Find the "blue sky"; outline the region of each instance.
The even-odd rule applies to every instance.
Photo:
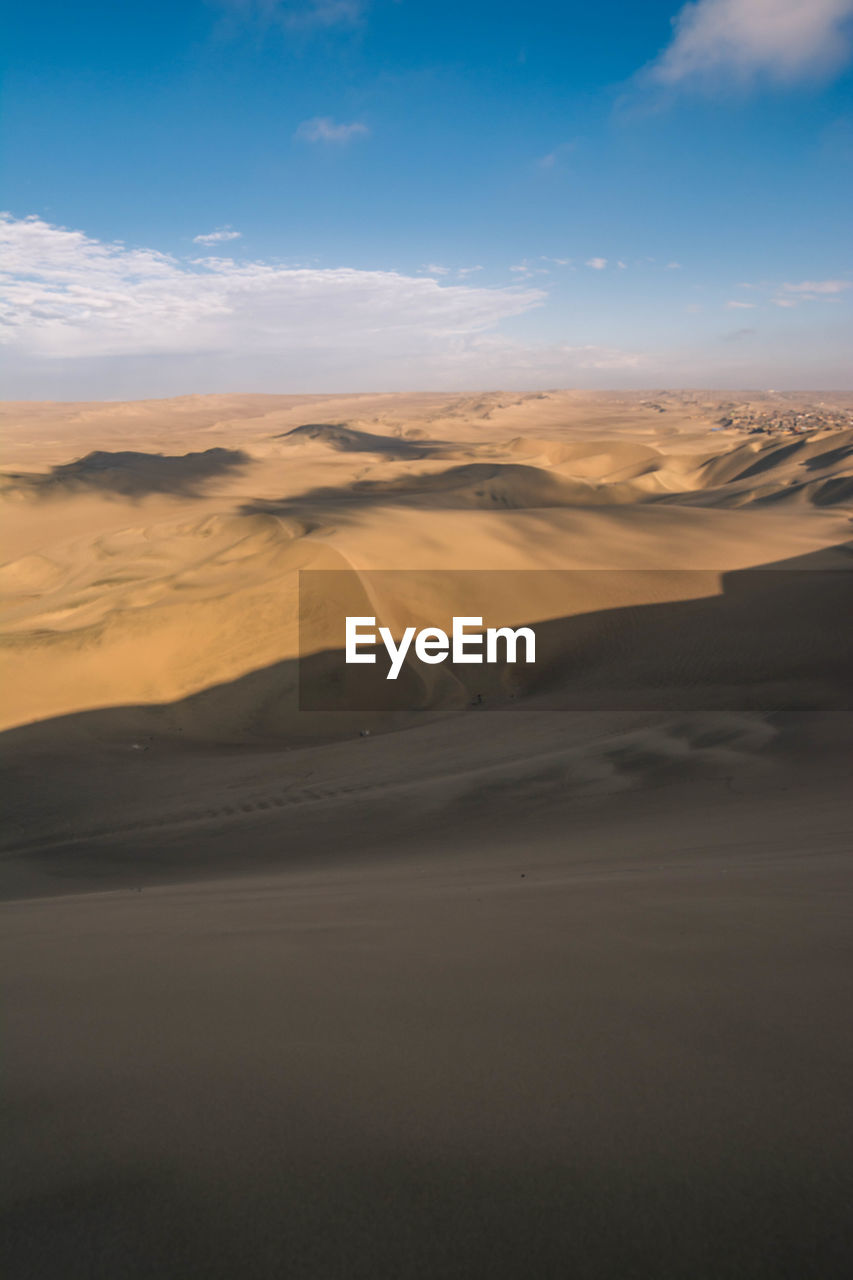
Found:
[[[816,388],[851,387],[853,103],[850,45],[853,0],[702,0],[684,7],[659,0],[600,0],[597,5],[460,0],[152,0],[146,6],[37,0],[12,12],[4,59],[2,240],[4,395],[24,398],[121,397],[224,390],[313,391],[424,388],[683,385]]]

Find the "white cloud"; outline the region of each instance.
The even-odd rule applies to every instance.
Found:
[[[789,309],[797,307],[803,303],[825,301],[840,301],[840,295],[853,288],[853,279],[836,278],[823,280],[807,280],[799,282],[775,283],[771,281],[751,282],[738,282],[736,288],[757,292],[768,297],[775,306]],[[748,307],[756,304],[732,301],[725,304],[729,307]]]
[[[52,361],[197,353],[277,353],[295,360],[306,350],[321,352],[331,365],[344,353],[381,352],[391,362],[403,353],[432,348],[440,351],[446,343],[488,332],[506,318],[524,313],[544,300],[541,290],[515,287],[492,288],[440,283],[435,279],[407,276],[391,271],[286,266],[275,262],[241,262],[214,256],[186,260],[151,250],[103,242],[33,217],[21,220],[3,214],[0,218],[0,343],[24,358]]]
[[[725,305],[729,309],[755,309],[756,304],[739,300],[728,300]]]
[[[831,279],[822,281],[806,281],[798,283],[784,283],[781,288],[787,292],[818,295],[836,295],[853,287],[853,280]]]
[[[550,268],[536,267],[529,259],[523,259],[520,263],[509,266],[509,271],[516,273],[518,280],[529,279],[536,275],[551,275]],[[548,260],[541,257],[539,260]]]
[[[678,270],[682,269],[682,264],[676,261],[670,261],[665,265],[665,270]]]
[[[242,233],[227,227],[223,227],[206,234],[200,234],[193,237],[193,242],[202,245],[212,245],[229,241],[241,238]]]
[[[734,78],[746,83],[762,75],[778,81],[793,81],[834,71],[844,63],[850,52],[848,23],[853,11],[853,0],[697,0],[684,6],[673,20],[674,32],[672,41],[647,70],[644,79],[662,86],[708,83]]]
[[[606,268],[607,264],[607,259],[602,257],[593,257],[586,261],[585,265],[596,270],[602,270]]]
[[[797,283],[786,282],[779,286],[779,291],[772,300],[777,307],[793,308],[804,302],[817,302],[822,300],[837,301],[840,294],[853,287],[853,280],[830,279],[819,281],[805,281]]]
[[[481,265],[474,265],[467,267],[452,268],[442,264],[428,263],[419,268],[419,271],[427,275],[441,277],[453,274],[459,279],[464,279],[468,276],[484,269]]]
[[[336,123],[331,117],[316,117],[302,122],[295,132],[294,137],[302,141],[317,142],[325,142],[345,144],[357,137],[362,137],[369,134],[369,128],[362,122],[345,123]]]

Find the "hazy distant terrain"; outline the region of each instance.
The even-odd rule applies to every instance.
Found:
[[[711,392],[198,397],[119,404],[4,405],[3,744],[8,781],[3,860],[11,1157],[4,1196],[15,1276],[557,1276],[825,1277],[845,1274],[851,1255],[843,1227],[850,1200],[849,1030],[850,833],[853,394]],[[543,661],[510,679],[443,668],[372,710],[342,692],[331,711],[299,709],[298,572],[341,570],[395,626],[470,611],[540,628]],[[421,571],[405,602],[387,570]]]

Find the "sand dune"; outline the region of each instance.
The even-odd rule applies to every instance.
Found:
[[[2,1190],[14,1276],[403,1277],[560,1278],[576,1256],[583,1275],[834,1279],[847,1273],[846,977],[839,963],[848,934],[853,602],[853,396],[712,393],[596,394],[558,391],[525,395],[206,396],[128,404],[5,406],[2,747],[9,786],[2,846],[11,1157]],[[394,632],[474,613],[488,625],[536,625],[535,667],[405,666],[396,685],[341,664],[341,610],[380,615]]]
[[[515,397],[354,397],[317,403],[295,398],[201,398],[136,406],[20,406],[11,448],[36,425],[57,435],[35,471],[14,473],[4,494],[9,557],[2,567],[6,747],[17,779],[8,849],[16,883],[44,885],[43,863],[27,860],[26,849],[49,849],[52,868],[73,848],[68,870],[85,878],[112,840],[163,839],[200,822],[204,849],[220,828],[295,804],[312,847],[320,820],[310,794],[286,784],[286,802],[252,773],[261,758],[251,753],[222,801],[212,761],[259,750],[289,775],[324,778],[317,794],[333,816],[369,803],[378,827],[403,838],[395,815],[402,798],[432,815],[454,808],[460,778],[474,795],[600,796],[643,787],[650,774],[719,774],[717,750],[670,744],[739,741],[727,777],[762,768],[790,746],[780,715],[834,715],[849,707],[850,509],[843,496],[853,474],[853,432],[817,426],[792,437],[719,428],[721,402],[697,396],[621,397],[568,393]],[[454,614],[476,613],[489,625],[537,625],[541,653],[535,668],[407,667],[395,686],[343,665],[338,627],[345,600],[348,612],[377,614],[399,634],[405,626],[447,625]],[[57,780],[81,749],[118,785],[57,783],[46,805],[41,789],[45,755]],[[299,573],[325,585],[300,633]],[[172,879],[197,866],[182,852],[158,854],[159,873]],[[96,428],[112,446],[74,459],[74,440]],[[154,450],[142,430],[183,438],[187,453]],[[444,761],[465,726],[466,764],[449,770]],[[160,763],[179,779],[180,800],[171,802]],[[495,800],[481,807],[480,826],[495,831]],[[275,837],[255,854],[265,866],[278,847]],[[370,731],[369,782],[362,777]],[[600,730],[614,745],[601,755]],[[159,779],[156,800],[144,779]]]
[[[39,469],[10,473],[0,500],[7,510],[7,558],[0,575],[7,599],[3,625],[9,688],[3,712],[6,726],[109,705],[167,703],[295,658],[298,646],[297,571],[310,568],[447,570],[668,569],[727,571],[779,562],[848,540],[853,431],[813,429],[792,439],[718,428],[720,405],[689,396],[641,398],[554,393],[508,398],[495,393],[479,397],[353,397],[317,403],[294,397],[213,397],[125,406],[16,406],[10,453],[23,452],[34,428],[45,435]],[[559,583],[524,586],[517,577],[504,604],[514,624],[563,617],[569,610]],[[610,585],[584,597],[585,612],[618,606]],[[76,440],[98,430],[111,444],[74,458]],[[185,453],[150,448],[145,430],[160,444],[171,432],[188,446]],[[637,578],[624,603],[636,604]],[[308,405],[313,419],[294,425]],[[318,408],[339,410],[319,422]]]

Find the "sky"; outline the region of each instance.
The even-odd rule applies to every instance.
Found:
[[[660,387],[850,389],[853,380],[853,0],[600,0],[594,5],[562,0],[147,0],[145,7],[106,0],[11,0],[4,48],[0,191],[0,345],[3,396],[15,399],[115,399],[200,393]]]

